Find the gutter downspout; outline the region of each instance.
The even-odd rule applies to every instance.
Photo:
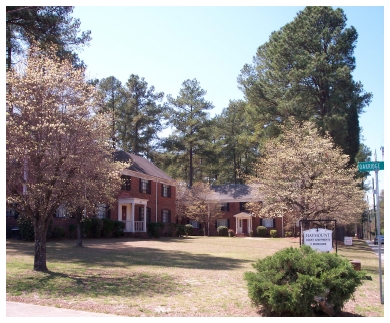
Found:
[[[157,224],[158,214],[158,181],[156,178],[156,202],[155,200],[156,208],[155,214],[156,216],[156,222]]]

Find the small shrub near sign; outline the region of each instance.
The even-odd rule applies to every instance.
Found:
[[[319,252],[306,245],[302,245],[301,248],[287,248],[263,259],[259,259],[253,266],[256,272],[246,272],[244,277],[247,282],[249,296],[254,306],[262,306],[264,311],[279,316],[311,316],[324,312],[324,303],[328,312],[339,313],[347,301],[352,298],[357,287],[362,284],[365,274],[361,271],[356,271],[348,260],[340,257],[336,254]]]

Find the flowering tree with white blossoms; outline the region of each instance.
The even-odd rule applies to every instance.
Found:
[[[203,232],[206,236],[206,225],[207,227],[207,235],[209,235],[209,230],[210,224],[213,224],[216,220],[222,216],[221,207],[221,203],[217,200],[212,198],[213,192],[208,184],[197,182],[192,187],[187,189],[186,206],[185,211],[185,215],[189,218],[197,221],[203,224]]]
[[[279,138],[271,139],[265,144],[264,153],[254,165],[254,175],[248,176],[248,183],[253,186],[258,195],[258,203],[249,203],[249,207],[254,214],[261,217],[279,217],[285,215],[298,219],[310,220],[323,219],[336,219],[338,224],[358,223],[366,207],[364,200],[364,191],[359,188],[359,180],[355,178],[356,168],[348,168],[349,156],[343,154],[340,148],[336,147],[329,136],[322,137],[313,122],[304,122],[300,123],[291,118],[281,127],[282,133]]]
[[[57,59],[55,46],[47,53],[40,52],[36,46],[32,46],[28,53],[18,66],[7,72],[7,107],[9,112],[6,122],[6,191],[7,205],[11,206],[24,216],[31,219],[35,232],[35,244],[34,271],[46,271],[46,235],[50,220],[58,207],[63,206],[71,212],[81,208],[85,213],[91,213],[96,204],[110,202],[120,187],[120,171],[125,165],[113,162],[112,149],[109,142],[110,128],[109,116],[96,113],[99,99],[94,88],[86,82],[83,70],[75,70],[70,62]]]

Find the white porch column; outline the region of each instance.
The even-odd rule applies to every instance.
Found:
[[[144,229],[143,232],[146,232],[146,206],[148,205],[144,204],[143,213],[144,211],[143,220],[144,220],[143,223],[144,221],[143,225]]]
[[[135,203],[132,203],[131,206],[131,220],[132,228],[132,232],[135,232],[134,220],[135,216]]]
[[[239,222],[237,221],[239,221],[237,217],[236,218],[236,233],[237,235],[239,230],[238,227],[239,229],[238,224]]]
[[[118,221],[122,221],[122,215],[121,204],[118,200],[118,213],[117,211],[118,215]]]

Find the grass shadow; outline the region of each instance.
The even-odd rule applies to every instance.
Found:
[[[69,242],[63,243],[49,243],[47,246],[47,262],[74,263],[90,267],[107,267],[105,268],[117,267],[130,268],[136,266],[150,266],[213,270],[220,271],[230,270],[242,267],[242,264],[250,260],[234,259],[227,257],[220,257],[207,254],[196,254],[182,250],[164,250],[155,248],[141,247],[134,245],[118,244],[118,241],[111,239],[104,240],[100,239],[97,241],[91,241],[82,248],[72,248]],[[34,255],[34,245],[29,243],[18,242],[6,247],[8,251],[29,256]]]

